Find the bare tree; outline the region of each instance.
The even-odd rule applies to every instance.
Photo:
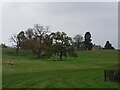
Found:
[[[80,45],[83,40],[83,39],[82,35],[78,34],[79,35],[75,35],[73,39],[75,40],[75,44],[76,44],[78,51],[80,49]]]

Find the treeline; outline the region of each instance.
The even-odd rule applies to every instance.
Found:
[[[90,32],[86,32],[83,39],[82,35],[78,34],[79,35],[75,35],[73,39],[74,39],[74,47],[75,47],[79,50],[91,50],[93,49],[102,50],[100,49],[104,50],[102,49],[108,50],[115,49],[109,41],[106,41],[105,46],[103,47],[99,45],[96,45],[90,42],[92,41]]]
[[[58,55],[61,61],[62,59],[63,61],[63,57],[71,56],[73,57],[77,57],[77,53],[74,51],[79,50],[90,50],[97,45],[93,44],[95,45],[93,45],[90,32],[86,32],[83,38],[80,34],[79,36],[79,34],[74,36],[73,38],[68,36],[65,32],[58,32],[60,31],[55,32],[51,32],[49,31],[49,27],[47,26],[45,27],[38,24],[35,24],[33,28],[29,28],[25,31],[21,31],[16,35],[12,36],[11,39],[16,45],[15,44],[16,49],[16,53],[19,54],[20,49],[27,49],[31,51],[35,56],[36,54],[38,58],[49,58],[53,56],[54,55]],[[111,42],[107,41],[104,47],[105,48],[100,47],[103,49],[114,49],[110,43]],[[2,44],[3,47],[6,47],[5,44]]]

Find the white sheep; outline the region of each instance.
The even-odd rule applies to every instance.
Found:
[[[7,62],[8,66],[10,63],[11,62]]]
[[[6,62],[7,65],[14,65],[14,62],[8,62],[10,61]]]
[[[14,65],[14,62],[10,62],[11,65]]]

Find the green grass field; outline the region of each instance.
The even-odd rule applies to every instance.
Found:
[[[50,60],[48,59],[37,59],[30,53],[25,52],[25,51],[18,56],[15,54],[15,50],[13,49],[3,49],[2,55],[3,67],[2,75],[3,75],[2,87],[5,88],[118,88],[118,83],[114,82],[106,81],[105,83],[104,78],[104,70],[107,69],[111,68],[115,68],[117,67],[118,59],[118,51],[115,50],[111,51],[112,50],[104,51],[84,51],[78,52],[78,57],[76,58],[77,59],[68,57],[63,60],[65,61],[57,61],[58,58],[56,57],[51,58]],[[8,61],[13,61],[14,63],[14,65],[7,65],[6,62]],[[75,59],[75,63],[74,61]]]

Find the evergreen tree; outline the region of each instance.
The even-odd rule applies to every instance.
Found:
[[[85,50],[91,50],[93,46],[94,45],[90,42],[92,41],[90,32],[86,32],[84,37],[85,39],[84,43],[85,47]]]
[[[106,43],[104,47],[104,49],[113,49],[115,48],[111,46],[113,45],[108,41],[106,41]]]

